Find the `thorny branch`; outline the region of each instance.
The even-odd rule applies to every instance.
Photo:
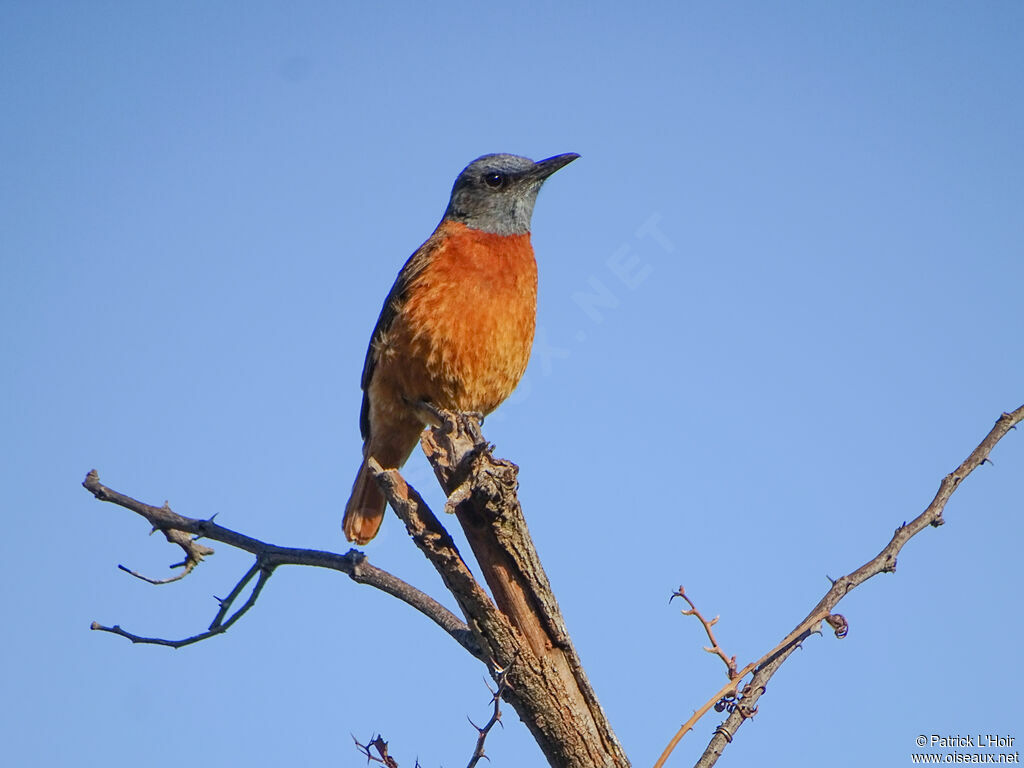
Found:
[[[625,768],[630,764],[587,678],[531,538],[517,496],[517,467],[511,462],[493,457],[492,448],[481,435],[477,415],[437,412],[438,425],[424,432],[420,442],[448,499],[445,508],[457,517],[494,600],[477,584],[450,537],[416,491],[407,485],[398,472],[369,464],[387,500],[404,522],[414,542],[433,564],[456,600],[490,659],[510,670],[506,698],[529,729],[551,765],[569,768]]]
[[[501,717],[500,704],[502,696],[508,685],[507,678],[509,667],[504,668],[494,668],[494,675],[497,685],[496,689],[491,689],[492,697],[491,703],[493,708],[491,716],[484,726],[477,726],[470,719],[470,723],[478,732],[478,737],[474,751],[466,768],[474,768],[481,758],[485,758],[484,747],[485,741],[489,733],[496,724],[501,724]]]
[[[469,718],[470,723],[478,733],[474,751],[466,768],[474,768],[482,758],[486,758],[484,751],[485,740],[494,726],[501,724],[501,714],[500,705],[501,699],[508,686],[507,679],[509,667],[499,668],[491,665],[493,675],[498,686],[493,689],[488,686],[492,696],[491,701],[492,713],[488,721],[482,727],[478,726]],[[387,768],[398,768],[398,762],[389,754],[387,742],[379,734],[366,744],[361,743],[354,735],[352,737],[358,751],[367,758],[367,762],[375,762],[383,765]],[[376,750],[376,755],[372,754],[371,749]],[[420,768],[417,760],[416,767]]]
[[[375,467],[378,482],[415,542],[436,568],[466,618],[465,623],[418,590],[367,563],[363,553],[351,549],[346,555],[274,546],[208,521],[185,518],[165,508],[152,507],[103,486],[93,471],[83,485],[99,499],[116,503],[140,514],[157,530],[182,532],[187,543],[197,537],[218,541],[254,554],[259,568],[270,575],[279,564],[313,565],[342,571],[358,582],[372,584],[408,602],[440,625],[476,658],[510,670],[502,697],[518,712],[551,764],[568,768],[628,768],[628,762],[585,675],[528,532],[516,494],[518,484],[515,464],[494,458],[472,415],[444,413],[440,425],[422,438],[435,472],[464,491],[455,508],[460,523],[471,518],[474,528],[469,537],[474,550],[489,535],[495,540],[482,543],[491,559],[480,564],[489,584],[499,583],[504,589],[493,601],[470,572],[450,536],[413,488],[408,486],[397,471]],[[140,642],[180,643],[128,633],[118,627],[115,633]],[[510,595],[516,604],[515,610],[505,613]],[[496,563],[501,573],[499,582],[492,582]]]
[[[352,548],[344,555],[325,551],[275,546],[224,527],[212,521],[190,518],[174,513],[166,502],[162,507],[152,506],[120,493],[102,484],[96,471],[91,470],[82,485],[99,500],[110,502],[139,514],[156,530],[163,532],[168,540],[182,547],[186,554],[186,562],[194,555],[195,563],[185,566],[188,572],[213,550],[198,543],[200,538],[216,541],[253,554],[256,561],[220,605],[218,612],[207,631],[179,640],[147,637],[127,632],[117,625],[107,627],[94,622],[91,629],[115,633],[136,643],[157,644],[176,648],[194,643],[224,632],[252,607],[269,578],[279,565],[299,565],[319,567],[346,573],[354,582],[375,587],[405,602],[435,622],[474,656],[482,660],[487,659],[466,624],[433,598],[388,572],[370,564],[362,552]],[[259,577],[247,600],[237,611],[226,618],[234,603],[257,573]]]
[[[102,485],[93,470],[82,484],[97,498],[135,511],[186,553],[182,573],[170,579],[153,580],[121,566],[126,572],[157,585],[182,578],[214,551],[197,542],[200,538],[217,541],[253,554],[256,561],[222,602],[207,631],[178,641],[134,635],[118,627],[92,626],[138,642],[180,647],[222,633],[250,609],[278,565],[306,565],[341,571],[358,583],[368,584],[403,600],[434,621],[479,660],[504,659],[505,667],[492,666],[497,683],[491,719],[478,732],[478,742],[468,768],[480,762],[486,735],[500,719],[500,699],[504,696],[518,709],[524,705],[523,691],[552,697],[557,691],[544,689],[551,668],[531,648],[531,644],[496,606],[473,578],[443,526],[396,471],[377,468],[377,478],[417,544],[432,561],[469,620],[468,625],[421,591],[367,562],[365,554],[353,549],[343,555],[315,550],[276,547],[213,523],[177,515],[166,505],[154,508]],[[944,507],[963,479],[985,462],[995,445],[1024,419],[1024,406],[1002,415],[985,438],[959,467],[943,479],[933,500],[919,516],[900,526],[877,556],[836,581],[803,621],[766,655],[736,672],[735,658],[727,657],[711,631],[716,619],[707,621],[680,589],[678,594],[691,606],[684,614],[697,616],[712,643],[706,650],[721,657],[731,679],[682,726],[654,766],[661,768],[682,736],[711,708],[728,709],[729,717],[718,727],[696,768],[711,768],[744,721],[752,717],[767,683],[798,645],[826,621],[840,638],[849,631],[845,617],[831,611],[853,589],[876,574],[895,571],[897,555],[908,540],[929,526],[942,525]],[[451,437],[451,414],[445,414],[447,422],[423,440],[436,472],[449,491],[449,506],[464,524],[469,506],[501,502],[501,482],[511,489],[510,508],[519,511],[514,495],[514,465],[494,459],[479,435],[471,435],[459,448]],[[372,761],[394,768],[398,765],[387,753],[387,744],[379,737],[359,749]],[[540,744],[559,750],[568,732],[540,732],[534,719],[523,717]],[[606,747],[616,765],[629,765],[608,728]],[[584,676],[584,698],[601,717],[602,727],[608,727]],[[557,647],[568,641],[562,624],[544,628],[552,633]],[[232,607],[254,578],[256,582],[243,604],[232,613]],[[549,594],[549,587],[540,571],[541,593]],[[530,544],[526,549],[527,561],[537,555]],[[571,668],[583,675],[574,654]],[[511,482],[498,479],[509,468]],[[551,620],[545,609],[538,618]],[[738,689],[748,674],[751,680]]]
[[[744,687],[742,694],[737,690],[739,682],[762,664],[775,657],[784,649],[795,647],[815,631],[814,627],[827,617],[819,613],[808,618],[790,633],[774,648],[758,660],[747,665],[709,699],[682,725],[654,765],[654,768],[661,768],[679,742],[711,708],[717,708],[722,701],[730,702],[730,708],[735,711],[739,706],[737,696],[746,695],[749,690],[749,685]],[[749,710],[746,717],[753,716],[755,710]]]
[[[714,635],[712,628],[719,620],[718,616],[710,620],[705,619],[693,602],[685,593],[684,586],[680,586],[678,590],[671,596],[670,601],[676,597],[682,598],[691,608],[681,611],[684,616],[695,616],[701,623],[711,643],[711,647],[704,646],[705,651],[718,656],[726,666],[729,679],[733,680],[738,676],[736,662],[736,656],[729,657],[720,646]]]
[[[378,735],[365,745],[360,742],[353,735],[353,740],[360,751],[367,759],[367,763],[374,762],[378,763],[388,768],[399,768],[396,760],[388,754],[388,743],[384,741],[381,735]],[[371,753],[371,747],[377,751],[377,756]],[[417,760],[416,766],[418,768],[419,764]]]
[[[160,645],[175,648],[187,646],[225,632],[254,605],[260,593],[272,574],[272,569],[261,568],[257,561],[236,585],[227,598],[219,599],[220,607],[207,631],[179,640],[170,640],[162,638],[140,636],[123,630],[118,624],[108,628],[94,621],[91,625],[90,629],[108,632],[124,637],[134,643]],[[233,604],[244,589],[258,572],[259,577],[249,596],[242,606],[225,621],[225,617]]]
[[[823,620],[829,623],[838,638],[846,637],[849,625],[843,615],[831,613],[836,605],[853,589],[875,575],[895,572],[898,553],[908,541],[927,527],[938,527],[944,523],[942,515],[947,502],[963,480],[986,461],[996,444],[1011,430],[1024,420],[1024,404],[1014,411],[1002,414],[988,434],[962,463],[942,480],[935,496],[923,512],[911,521],[898,527],[890,540],[876,556],[857,569],[833,582],[831,588],[806,617],[773,650],[757,661],[744,667],[729,685],[734,685],[753,671],[753,676],[735,699],[726,721],[718,726],[709,744],[695,768],[711,768],[743,722],[756,712],[757,702],[766,689],[766,684],[803,640],[815,631]],[[661,768],[679,741],[700,717],[729,692],[727,685],[688,720],[678,731],[653,767]]]

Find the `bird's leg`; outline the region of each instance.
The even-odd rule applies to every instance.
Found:
[[[461,415],[467,418],[474,420],[482,427],[484,423],[485,418],[485,414],[480,411],[461,411]]]
[[[480,411],[446,411],[425,400],[412,400],[405,398],[405,402],[427,426],[438,428],[443,426],[451,420],[448,416],[454,417],[455,426],[461,431],[469,433],[475,437],[480,434],[479,428],[483,425],[485,417],[484,413]],[[471,427],[467,428],[469,423],[474,423],[475,429]]]
[[[427,426],[435,428],[441,427],[446,421],[444,412],[426,400],[412,400],[403,398],[408,406],[413,410],[418,418]]]
[[[459,431],[468,436],[474,444],[474,454],[481,452],[481,450],[488,450],[490,446],[483,437],[482,430],[482,426],[484,422],[484,415],[482,412],[470,411],[462,411],[455,414]]]
[[[451,488],[459,488],[469,477],[477,458],[491,451],[492,447],[483,437],[480,425],[484,417],[484,413],[469,411],[450,411],[442,409],[430,402],[406,400],[407,405],[429,428],[429,435],[424,435],[422,439],[429,458],[434,451],[426,446],[431,443],[447,457],[445,474],[448,478],[444,484]]]

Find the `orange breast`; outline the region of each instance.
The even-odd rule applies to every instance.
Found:
[[[529,234],[502,236],[469,229],[464,224],[445,221],[434,235],[439,243],[426,265],[409,286],[406,303],[392,325],[390,340],[397,355],[390,356],[389,375],[407,399],[428,399],[442,408],[489,413],[511,394],[527,367],[534,334],[536,313],[537,269]]]

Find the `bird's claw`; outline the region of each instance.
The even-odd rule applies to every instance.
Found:
[[[406,400],[407,403],[421,420],[429,427],[438,427],[442,426],[445,420],[443,411],[428,401],[422,400],[411,401]]]

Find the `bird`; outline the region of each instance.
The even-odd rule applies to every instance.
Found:
[[[431,236],[407,259],[385,300],[367,349],[361,380],[363,395],[359,421],[363,444],[363,458],[344,512],[343,527],[346,538],[362,547],[377,535],[387,503],[367,464],[372,457],[384,469],[401,468],[413,450],[425,425],[423,407],[488,415],[514,391],[528,364],[536,322],[537,267],[530,236],[531,217],[540,188],[553,173],[580,157],[575,153],[564,153],[537,162],[512,154],[488,154],[471,161],[455,179],[447,208]]]

